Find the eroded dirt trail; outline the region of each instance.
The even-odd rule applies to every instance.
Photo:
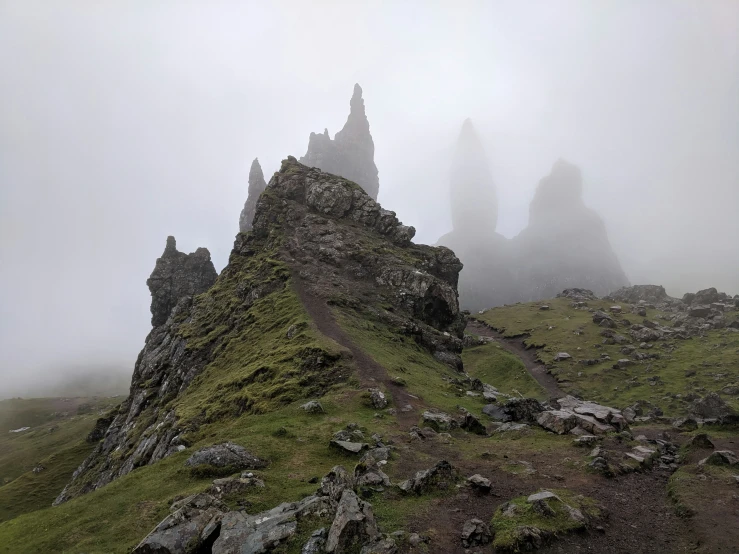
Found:
[[[474,334],[495,339],[503,348],[520,359],[529,373],[545,390],[550,398],[561,398],[567,395],[560,389],[556,380],[536,358],[535,351],[526,348],[523,342],[523,338],[506,338],[499,332],[478,321],[472,319],[468,321],[466,329],[468,333]]]
[[[293,285],[303,305],[319,331],[350,351],[362,385],[368,387],[378,387],[381,383],[392,396],[393,406],[397,410],[396,418],[400,424],[409,428],[417,423],[422,400],[412,395],[404,388],[391,380],[385,368],[378,363],[361,348],[337,323],[329,307],[324,300],[311,292],[304,281],[297,276],[293,276]],[[407,406],[412,406],[411,410],[403,411]]]

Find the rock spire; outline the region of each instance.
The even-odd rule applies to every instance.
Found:
[[[494,233],[497,223],[498,210],[496,192],[484,148],[469,117],[463,124],[457,143],[451,177],[451,202],[453,227],[455,231]]]
[[[362,96],[362,88],[356,83],[350,103],[350,112],[344,127],[331,139],[327,129],[321,134],[311,132],[307,153],[299,161],[305,165],[316,167],[326,172],[341,176],[357,183],[369,194],[372,199],[376,200],[379,192],[379,184],[378,171],[374,161],[374,146]]]
[[[191,296],[202,293],[212,286],[217,277],[217,273],[212,262],[208,249],[202,247],[190,254],[179,252],[176,247],[176,239],[169,235],[163,255],[157,259],[155,267],[147,282],[152,298],[151,306],[152,320],[152,326],[156,327],[165,323],[174,307],[182,297]]]
[[[251,230],[257,202],[258,198],[265,189],[267,185],[263,173],[262,169],[257,158],[255,158],[252,163],[249,174],[248,183],[248,195],[239,219],[239,228],[240,232],[244,233]]]

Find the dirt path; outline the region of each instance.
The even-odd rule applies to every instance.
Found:
[[[397,419],[402,426],[410,428],[418,422],[418,415],[422,405],[422,399],[412,395],[403,387],[398,385],[391,380],[385,368],[378,363],[370,356],[338,325],[329,307],[323,299],[310,292],[305,282],[294,274],[293,279],[294,287],[303,305],[319,331],[350,351],[362,385],[368,387],[378,387],[381,383],[392,397]]]
[[[503,334],[476,320],[472,319],[467,323],[466,332],[495,339],[501,346],[509,352],[520,358],[525,367],[530,374],[545,390],[550,398],[561,398],[567,395],[559,387],[556,380],[536,358],[535,351],[526,348],[523,342],[523,338],[505,338]]]

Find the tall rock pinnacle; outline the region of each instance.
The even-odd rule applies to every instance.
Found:
[[[378,170],[374,162],[374,143],[371,135],[362,94],[362,88],[356,83],[350,103],[350,112],[347,121],[341,131],[337,132],[333,141],[326,129],[323,134],[311,133],[307,153],[299,162],[343,177],[359,184],[373,199],[377,199],[379,188]]]
[[[522,288],[518,301],[526,301],[552,297],[566,288],[577,287],[590,289],[598,295],[604,295],[629,283],[611,246],[604,223],[598,214],[584,204],[582,197],[583,184],[580,168],[561,159],[553,164],[549,175],[540,181],[530,206],[529,226],[511,241],[517,256],[515,278]]]
[[[495,232],[498,214],[496,191],[484,149],[470,119],[466,119],[463,125],[459,137],[452,166],[451,185],[451,202],[453,227],[455,231],[465,231],[491,234]]]
[[[244,233],[251,230],[257,202],[260,195],[265,189],[267,185],[265,181],[262,169],[257,158],[255,158],[252,163],[249,174],[248,183],[248,195],[239,219],[239,228],[240,232]]]
[[[182,297],[196,295],[206,291],[212,286],[218,275],[213,265],[208,248],[198,248],[195,253],[187,254],[178,251],[176,247],[176,239],[169,235],[165,249],[161,257],[157,259],[155,268],[147,281],[152,297],[151,308],[153,327],[157,327],[165,323],[176,304]]]

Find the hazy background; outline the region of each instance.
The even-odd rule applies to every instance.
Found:
[[[127,381],[150,325],[149,294],[145,282],[171,233],[182,251],[208,246],[219,271],[226,263],[246,195],[249,164],[258,156],[268,179],[286,154],[304,155],[310,131],[338,131],[346,119],[353,83],[362,84],[380,175],[380,202],[418,229],[417,241],[432,243],[450,228],[448,181],[449,158],[463,119],[471,116],[486,146],[500,198],[499,232],[510,237],[525,227],[534,187],[560,155],[583,168],[587,203],[604,217],[615,250],[632,282],[664,284],[673,295],[714,285],[734,295],[739,286],[739,1],[636,0],[428,2],[200,2],[1,0],[0,15],[0,397],[48,390],[58,379],[92,370]]]

